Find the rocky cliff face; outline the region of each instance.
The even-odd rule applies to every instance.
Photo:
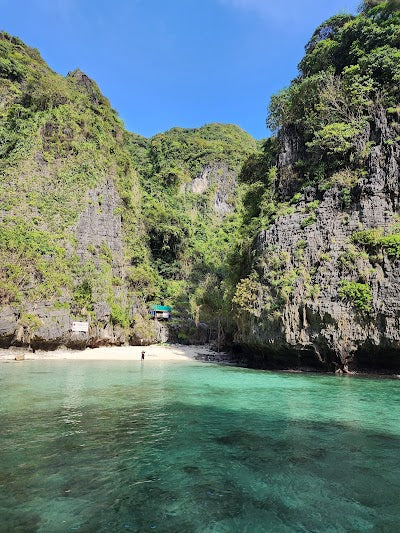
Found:
[[[38,53],[13,36],[0,32],[0,246],[0,347],[13,345],[52,349],[60,345],[77,348],[106,344],[143,343],[180,339],[184,342],[208,342],[209,328],[192,320],[190,298],[212,265],[209,258],[215,259],[214,249],[223,256],[225,247],[224,221],[234,210],[236,178],[242,163],[257,147],[254,139],[236,126],[213,124],[194,130],[177,128],[148,140],[128,133],[93,80],[77,69],[63,78],[50,70]],[[170,327],[149,319],[149,304],[162,302],[173,306],[175,321]],[[89,322],[89,334],[72,332],[72,321]]]
[[[63,78],[50,70],[36,52],[17,39],[0,32],[0,131],[0,346],[19,345],[52,349],[61,344],[77,347],[176,340],[188,343],[214,340],[231,345],[231,338],[244,351],[256,354],[257,364],[280,367],[310,367],[343,372],[359,368],[400,369],[400,234],[399,187],[400,137],[399,44],[400,12],[396,3],[383,1],[365,4],[357,15],[337,15],[322,24],[312,36],[292,86],[272,98],[268,123],[278,134],[260,144],[235,125],[210,124],[198,129],[176,128],[148,139],[127,132],[94,82],[78,70]],[[173,305],[174,321],[167,326],[149,319],[148,306],[153,303]],[[89,321],[89,335],[71,332],[72,320]]]
[[[48,298],[37,298],[6,306],[1,309],[0,328],[0,343],[4,348],[10,345],[29,346],[33,349],[54,349],[61,345],[73,348],[80,348],[111,344],[124,344],[129,338],[126,330],[118,324],[113,324],[111,320],[110,296],[107,284],[93,283],[91,287],[92,297],[95,301],[90,310],[77,304],[71,294],[66,290]],[[95,189],[88,191],[86,209],[78,215],[77,221],[71,232],[73,236],[72,242],[65,242],[66,260],[76,261],[77,273],[73,283],[77,286],[86,279],[80,269],[87,265],[91,265],[93,277],[99,277],[104,266],[104,255],[109,254],[107,258],[111,264],[112,276],[125,279],[125,262],[123,250],[121,215],[117,210],[122,204],[115,187],[113,176],[109,176],[104,183]],[[89,334],[76,332],[72,332],[72,323],[75,319],[90,322]],[[126,287],[116,287],[115,289],[126,301]]]
[[[79,70],[62,77],[50,70],[37,51],[28,47],[18,39],[0,32],[0,132],[1,137],[0,164],[1,179],[0,188],[0,346],[14,345],[53,349],[60,345],[80,348],[105,344],[121,344],[131,340],[140,317],[144,320],[151,339],[158,337],[151,324],[146,322],[147,310],[145,306],[133,306],[136,287],[129,281],[127,271],[135,254],[146,256],[146,244],[140,217],[140,198],[137,175],[131,162],[126,131],[95,83]],[[72,332],[72,321],[89,321],[89,334]],[[138,321],[130,323],[134,314]]]
[[[230,169],[226,163],[220,162],[216,162],[212,165],[208,164],[204,166],[198,174],[185,189],[187,189],[193,193],[199,195],[208,194],[211,188],[213,192],[211,202],[215,214],[221,219],[234,211],[234,194],[237,184],[237,173]]]
[[[362,140],[361,150],[372,144],[366,163],[366,171],[363,177],[355,180],[344,172],[325,191],[321,185],[304,187],[288,209],[289,213],[279,217],[270,227],[259,234],[256,243],[258,281],[256,310],[239,321],[239,329],[236,340],[261,355],[263,364],[287,367],[298,366],[320,368],[328,370],[347,370],[363,368],[398,369],[400,365],[400,263],[398,252],[386,246],[384,237],[368,238],[376,232],[397,243],[396,235],[399,218],[399,171],[400,151],[397,142],[398,126],[389,123],[388,115],[378,106]],[[292,171],[294,162],[299,159],[298,142],[287,140],[291,133],[284,132],[283,152],[278,160],[283,170],[276,186],[279,194],[292,194],[299,190],[297,174]],[[362,287],[366,290],[365,307],[358,299],[359,293],[341,290],[345,281],[359,284],[350,287]]]
[[[238,313],[238,331],[235,340],[260,354],[260,363],[282,367],[304,366],[343,371],[361,368],[400,369],[399,303],[400,229],[399,220],[400,94],[397,82],[399,43],[393,36],[400,26],[400,10],[397,2],[378,0],[362,3],[357,15],[341,14],[331,17],[317,28],[305,48],[305,55],[299,65],[299,74],[289,87],[272,97],[268,122],[276,134],[273,144],[265,145],[265,155],[245,177],[254,196],[249,196],[250,213],[256,214],[257,227],[248,237],[254,238],[251,252],[244,262],[246,275],[237,286],[234,300]],[[259,172],[268,166],[267,180]],[[254,202],[255,192],[259,192],[260,202]]]

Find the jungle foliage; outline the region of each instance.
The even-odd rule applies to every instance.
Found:
[[[339,296],[343,299],[348,301],[352,305],[360,312],[370,312],[371,310],[372,295],[371,290],[368,284],[363,283],[359,283],[352,281],[345,280],[341,282],[339,290]]]
[[[164,301],[182,311],[189,310],[197,320],[221,317],[226,300],[224,295],[228,289],[223,280],[230,279],[228,258],[238,240],[241,225],[240,206],[242,202],[242,189],[237,183],[237,177],[243,164],[248,158],[257,157],[258,146],[255,140],[237,126],[217,124],[210,124],[198,129],[176,128],[147,140],[135,135],[131,135],[131,150],[134,162],[139,174],[142,193],[142,213],[155,276],[154,292],[145,297]]]
[[[126,132],[122,123],[95,83],[78,69],[64,77],[52,72],[37,52],[16,38],[2,32],[0,36],[0,191],[0,297],[2,303],[23,308],[26,303],[44,299],[54,302],[54,306],[68,308],[74,317],[94,316],[96,303],[107,302],[110,312],[110,321],[125,328],[129,326],[131,302],[138,302],[136,312],[152,302],[172,304],[177,312],[190,313],[199,320],[205,315],[219,318],[223,305],[228,265],[226,258],[239,236],[241,191],[237,189],[237,178],[244,160],[258,153],[258,143],[241,129],[232,125],[211,124],[195,130],[176,128],[148,139]],[[91,208],[101,216],[104,200],[99,192],[94,201],[92,191],[100,189],[104,183],[114,183],[120,201],[112,213],[122,221],[123,258],[116,258],[105,239],[101,244],[89,242],[86,251],[80,248],[76,228],[81,214]],[[120,273],[119,264],[126,265]]]
[[[299,66],[299,74],[289,87],[272,97],[268,125],[278,132],[291,127],[303,148],[303,160],[298,162],[297,169],[303,181],[317,183],[327,179],[336,172],[362,169],[371,147],[365,140],[373,111],[378,106],[388,110],[397,109],[400,96],[400,43],[399,39],[400,25],[400,4],[396,1],[368,1],[363,3],[358,15],[339,14],[329,19],[318,27],[306,46],[306,53]]]

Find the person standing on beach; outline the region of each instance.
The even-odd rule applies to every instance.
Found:
[[[145,356],[145,352],[146,351],[142,350],[141,355],[141,360],[144,361]]]

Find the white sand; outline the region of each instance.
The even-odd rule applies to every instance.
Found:
[[[26,360],[114,360],[118,361],[133,360],[140,360],[141,356],[141,351],[145,350],[145,361],[187,361],[192,360],[199,354],[209,356],[215,353],[203,346],[162,345],[152,345],[150,346],[134,346],[89,348],[82,350],[59,349],[54,351],[37,351],[33,353],[19,349],[0,349],[0,361],[15,360],[16,354],[24,354]]]

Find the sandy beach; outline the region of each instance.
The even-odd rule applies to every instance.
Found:
[[[145,350],[145,361],[184,361],[193,360],[200,354],[203,356],[211,356],[215,353],[204,346],[162,345],[151,345],[149,346],[132,346],[88,348],[84,350],[72,350],[64,348],[53,351],[37,351],[33,353],[20,348],[0,349],[0,361],[10,361],[15,360],[17,356],[24,356],[25,360],[113,360],[119,361],[130,360],[140,360],[141,356],[141,351]]]

